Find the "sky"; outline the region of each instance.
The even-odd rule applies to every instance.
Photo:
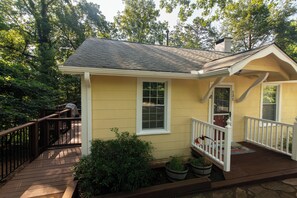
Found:
[[[116,16],[118,11],[120,11],[120,12],[124,10],[124,5],[122,1],[123,0],[87,0],[88,2],[92,2],[97,4],[100,5],[100,10],[106,18],[106,20],[111,22],[113,21],[113,17]],[[168,21],[168,23],[171,30],[175,24],[176,26],[178,19],[178,10],[176,9],[171,13],[166,13],[164,9],[160,10],[159,5],[159,0],[154,0],[156,4],[156,9],[159,9],[160,11],[160,15],[159,20],[162,21]]]

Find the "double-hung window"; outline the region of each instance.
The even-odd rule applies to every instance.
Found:
[[[137,94],[137,134],[141,135],[152,134],[160,134],[169,133],[169,126],[170,128],[169,119],[170,121],[169,115],[170,103],[169,99],[170,95],[170,80],[148,79],[138,79]]]
[[[279,85],[265,85],[264,84],[262,94],[263,92],[262,99],[262,118],[265,119],[274,121],[278,121],[279,119],[279,97],[280,89]]]

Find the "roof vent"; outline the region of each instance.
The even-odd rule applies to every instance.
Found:
[[[219,39],[219,40],[215,42],[215,50],[218,51],[227,52],[231,52],[231,44],[232,38],[228,37],[224,37],[226,38]]]

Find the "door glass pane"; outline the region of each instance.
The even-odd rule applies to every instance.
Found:
[[[229,113],[230,105],[230,101],[229,103],[230,97],[230,88],[215,88],[214,99],[214,113]]]

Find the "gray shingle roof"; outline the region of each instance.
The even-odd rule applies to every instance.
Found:
[[[227,56],[231,54],[221,52],[187,49],[163,46],[139,44],[127,42],[93,38],[89,38],[83,42],[83,44],[78,48],[74,54],[70,56],[63,66],[87,67],[115,69],[134,70],[152,71],[169,72],[188,73],[194,70],[200,70],[205,63]]]

